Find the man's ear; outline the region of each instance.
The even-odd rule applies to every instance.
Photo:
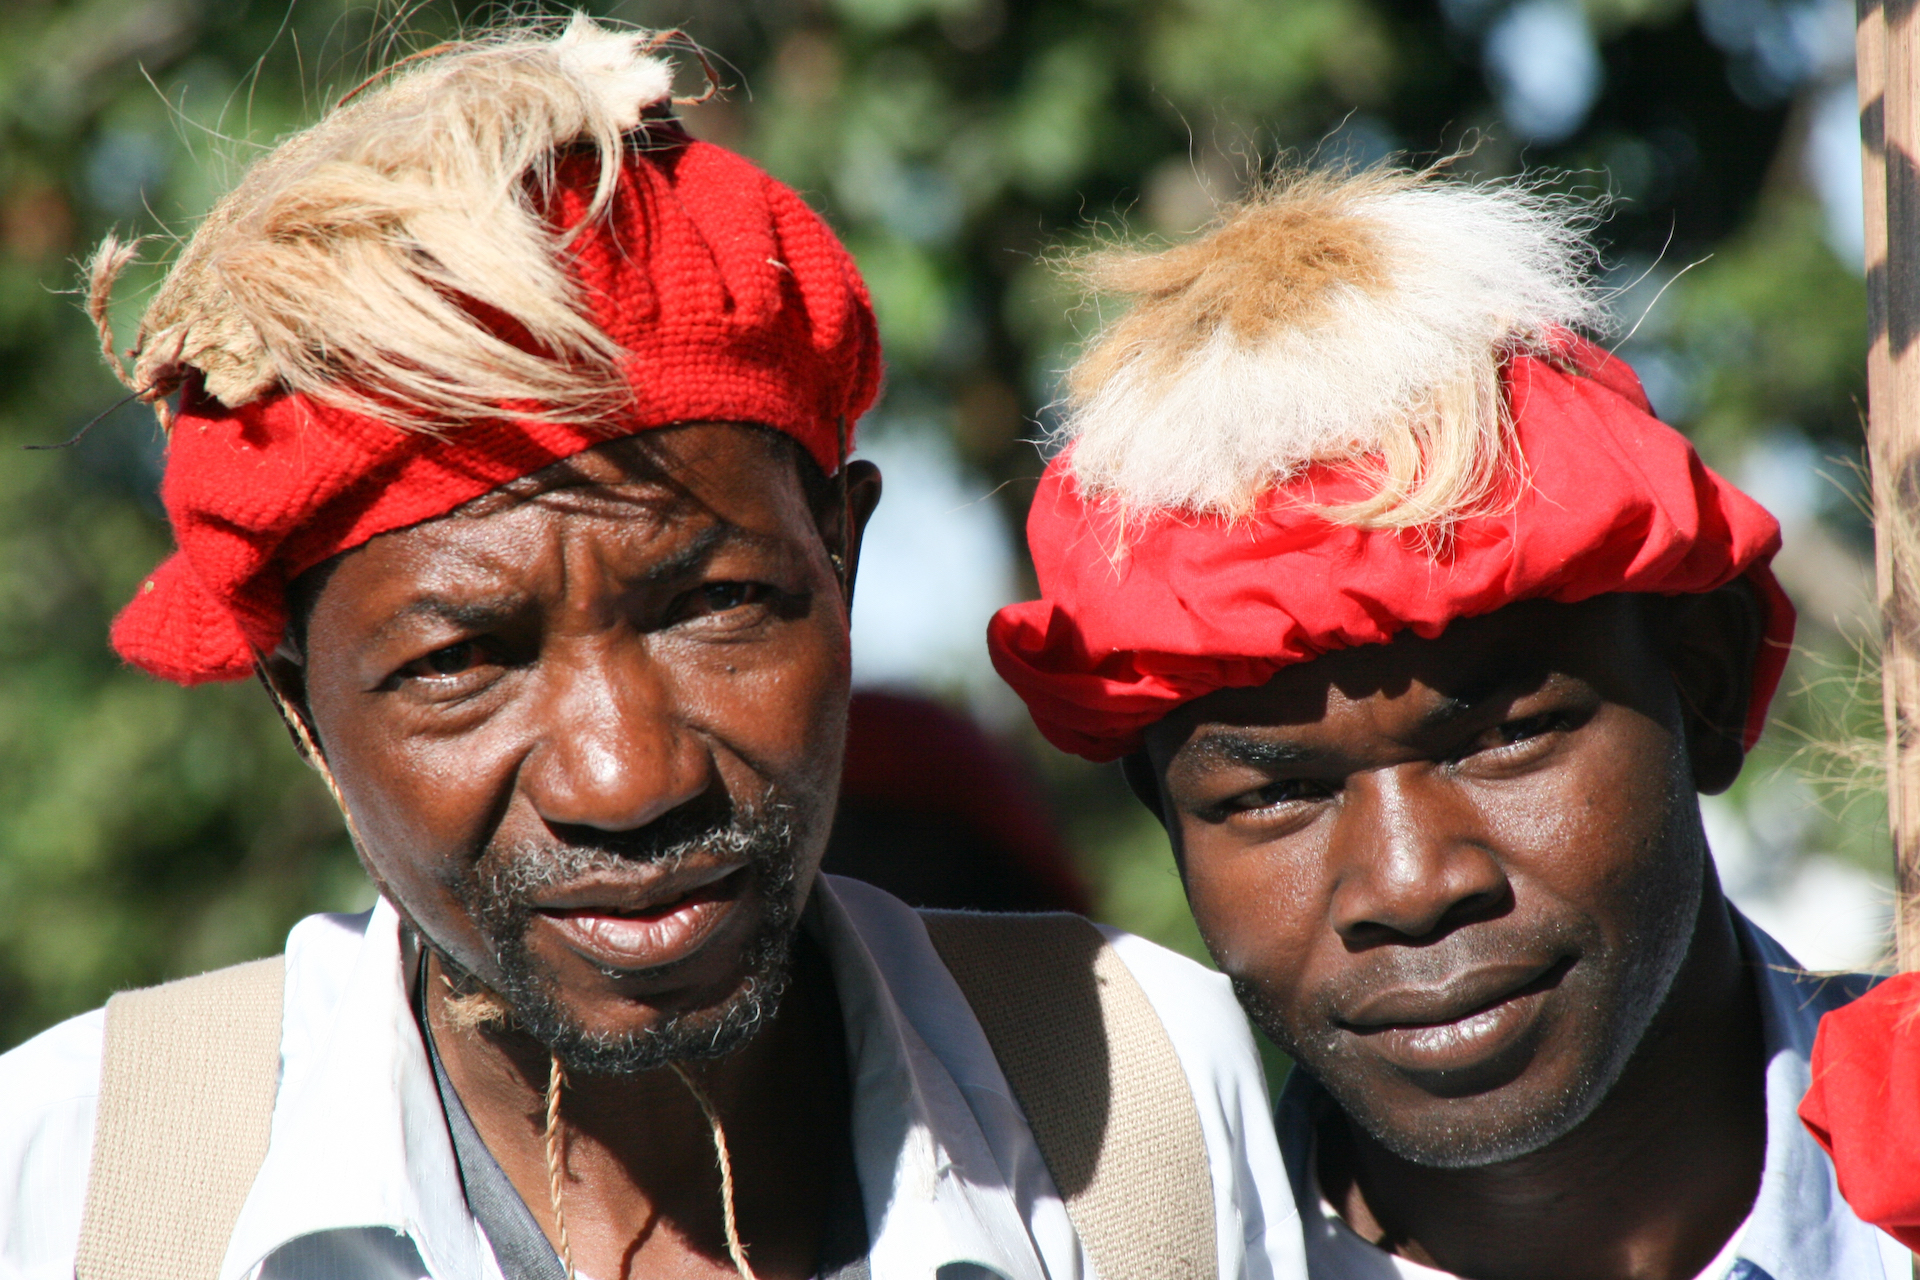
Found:
[[[1663,600],[1664,648],[1680,704],[1695,787],[1704,794],[1719,794],[1732,785],[1744,763],[1744,734],[1750,706],[1754,666],[1764,634],[1763,608],[1751,585],[1742,578],[1709,593],[1675,596]]]
[[[845,509],[837,523],[844,524],[850,520],[851,527],[843,531],[839,550],[845,561],[845,578],[850,609],[865,530],[880,501],[882,493],[882,476],[876,465],[869,461],[862,459],[846,462]],[[841,483],[835,480],[833,487],[837,494]]]

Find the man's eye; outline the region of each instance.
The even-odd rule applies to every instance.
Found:
[[[1286,779],[1272,782],[1243,796],[1238,807],[1247,811],[1262,809],[1298,801],[1307,801],[1329,798],[1336,789],[1333,784],[1321,780],[1303,779]]]
[[[691,613],[719,613],[760,602],[768,596],[768,588],[761,584],[742,582],[716,582],[703,585],[693,593]]]
[[[434,651],[406,665],[399,674],[406,677],[423,678],[445,678],[462,674],[478,665],[482,659],[481,647],[474,641],[463,641]]]
[[[1507,722],[1499,726],[1495,732],[1498,740],[1495,745],[1505,746],[1535,738],[1566,726],[1566,718],[1560,711],[1543,713]]]

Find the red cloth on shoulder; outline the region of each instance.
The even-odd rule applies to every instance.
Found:
[[[1232,520],[1168,512],[1130,519],[1123,533],[1112,505],[1083,499],[1066,453],[1049,464],[1031,506],[1027,529],[1042,598],[1002,608],[989,625],[988,642],[997,672],[1022,696],[1042,734],[1061,749],[1101,762],[1138,750],[1143,731],[1181,704],[1220,688],[1261,686],[1279,670],[1341,648],[1385,642],[1406,629],[1433,638],[1450,623],[1535,597],[1570,603],[1615,592],[1678,594],[1710,591],[1743,576],[1755,586],[1767,615],[1744,738],[1756,740],[1786,660],[1794,626],[1794,609],[1767,566],[1780,545],[1778,523],[1756,503],[1706,467],[1683,436],[1654,418],[1632,370],[1593,345],[1569,337],[1564,352],[1580,373],[1528,356],[1510,361],[1506,376],[1523,476],[1509,502],[1492,514],[1462,519],[1437,555],[1417,534],[1362,529],[1328,520],[1312,508],[1369,498],[1375,485],[1351,468],[1317,466],[1265,495],[1252,516]]]
[[[1799,1109],[1801,1120],[1833,1158],[1840,1191],[1857,1216],[1892,1235],[1908,1248],[1920,1252],[1920,973],[1906,973],[1886,981],[1861,998],[1822,1016],[1811,1058],[1812,1084]]]
[[[587,427],[512,420],[458,425],[439,433],[404,431],[373,418],[281,393],[232,410],[188,385],[170,435],[162,492],[178,550],[147,578],[113,625],[112,644],[124,659],[158,677],[184,684],[244,678],[283,638],[286,588],[300,573],[373,537],[436,517],[519,477],[615,438],[675,423],[709,421],[759,424],[792,436],[831,474],[839,465],[843,420],[849,448],[854,422],[875,399],[881,372],[877,331],[866,289],[847,250],[797,194],[741,157],[662,125],[628,155],[607,214],[572,242],[569,260],[597,322],[627,353],[622,367],[633,394],[623,414]],[[562,164],[552,213],[558,225],[575,226],[585,214],[598,162],[580,156]]]

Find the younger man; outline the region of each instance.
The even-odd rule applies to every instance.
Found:
[[[1248,1012],[1298,1064],[1276,1114],[1315,1277],[1470,1277],[1474,1280],[1810,1280],[1907,1275],[1905,1253],[1848,1212],[1826,1159],[1795,1119],[1818,1015],[1860,993],[1860,980],[1814,980],[1727,903],[1714,876],[1694,794],[1728,788],[1761,727],[1792,636],[1793,610],[1769,570],[1778,525],[1654,418],[1628,367],[1572,332],[1598,320],[1588,245],[1566,206],[1528,192],[1376,171],[1273,183],[1196,241],[1157,253],[1113,249],[1082,264],[1094,289],[1133,304],[1101,330],[1072,371],[1062,453],[1047,470],[1028,523],[1043,598],[1003,610],[989,630],[995,661],[1053,743],[1094,760],[1115,760],[1167,829],[1198,924]]]

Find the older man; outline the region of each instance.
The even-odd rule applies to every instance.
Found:
[[[921,916],[862,884],[816,880],[840,768],[849,670],[847,615],[861,528],[879,496],[879,476],[846,452],[880,375],[873,315],[848,254],[792,191],[673,123],[658,42],[577,21],[561,34],[513,27],[416,57],[259,161],[185,248],[142,322],[131,381],[170,426],[165,497],[180,550],[141,585],[113,634],[127,660],[179,683],[260,676],[339,801],[381,899],[370,915],[306,920],[277,961],[134,995],[56,1028],[0,1059],[0,1274],[36,1277],[851,1277],[1269,1276],[1299,1250],[1254,1054],[1222,978],[1070,916],[1015,925]],[[94,265],[97,316],[127,252],[110,244]]]
[[[1097,335],[1073,372],[1064,428],[1071,441],[1039,487],[1028,526],[1043,598],[1003,611],[990,631],[997,664],[1055,744],[1093,759],[1115,760],[1167,829],[1200,930],[1252,1016],[1298,1063],[1276,1116],[1316,1277],[1799,1280],[1907,1275],[1905,1252],[1847,1210],[1827,1159],[1795,1120],[1818,1015],[1860,993],[1860,979],[1812,979],[1721,896],[1695,798],[1730,786],[1761,727],[1792,633],[1793,611],[1768,569],[1778,526],[1653,417],[1631,371],[1572,332],[1598,319],[1578,211],[1526,192],[1378,171],[1275,181],[1195,241],[1157,253],[1112,249],[1082,264],[1094,287],[1133,304]]]

